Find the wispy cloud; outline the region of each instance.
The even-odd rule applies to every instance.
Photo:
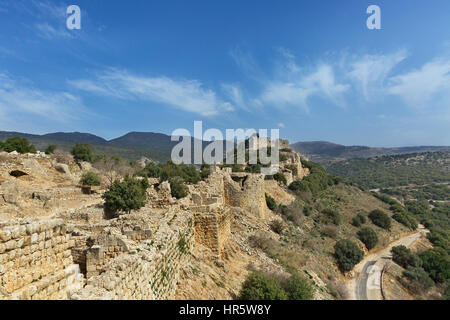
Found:
[[[38,31],[38,34],[42,37],[50,40],[56,38],[73,38],[73,37],[66,29],[61,27],[57,28],[54,27],[47,23],[39,23],[35,25],[35,26]]]
[[[18,84],[26,82],[23,79],[16,81],[8,75],[0,73],[0,112],[5,120],[13,120],[22,124],[31,119],[36,122],[40,119],[46,119],[61,123],[68,123],[82,118],[84,114],[87,114],[87,110],[82,103],[81,99],[67,92],[57,92],[40,90],[31,85]]]
[[[437,100],[439,104],[445,104],[445,106],[450,107],[450,58],[441,58],[432,61],[425,64],[419,69],[392,77],[390,80],[390,85],[388,91],[391,94],[396,95],[403,99],[407,104],[416,108],[424,109],[432,106],[433,102]]]
[[[135,75],[123,70],[114,69],[110,69],[97,75],[94,80],[88,79],[70,80],[68,83],[77,89],[111,97],[128,100],[137,100],[160,103],[185,111],[207,116],[213,116],[225,111],[232,111],[234,108],[231,103],[221,100],[213,90],[206,89],[200,81],[196,80],[175,80],[165,76],[157,77],[148,77]]]

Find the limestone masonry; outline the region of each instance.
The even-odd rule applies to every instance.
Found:
[[[229,168],[212,167],[210,177],[196,184],[188,186],[189,192],[187,197],[179,200],[172,198],[169,183],[150,178],[147,193],[148,204],[137,212],[112,217],[105,213],[101,196],[103,189],[95,190],[93,194],[83,194],[77,183],[82,173],[93,168],[85,164],[61,163],[42,153],[23,155],[2,152],[0,156],[0,299],[173,299],[182,275],[183,266],[189,263],[194,248],[201,246],[207,254],[206,259],[212,259],[218,265],[223,265],[224,252],[233,237],[233,224],[243,212],[259,220],[266,220],[265,179],[262,174],[242,173],[232,173]],[[299,154],[295,152],[282,152],[286,160],[282,161],[280,169],[289,182],[303,178],[309,171],[302,167]],[[288,148],[288,142],[283,142],[283,147]]]

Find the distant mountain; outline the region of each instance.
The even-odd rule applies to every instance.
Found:
[[[111,145],[120,146],[131,146],[141,148],[148,148],[158,150],[171,150],[173,146],[179,142],[172,142],[170,136],[163,134],[159,133],[147,132],[130,132],[118,138],[113,139],[107,142]]]
[[[51,133],[40,136],[45,139],[63,141],[71,142],[75,143],[79,142],[93,144],[101,144],[109,142],[103,138],[97,136],[92,134],[86,133],[75,132],[71,133],[58,132],[56,133]]]
[[[357,158],[367,158],[388,155],[396,155],[413,153],[434,152],[446,152],[450,151],[450,147],[446,146],[419,146],[409,147],[387,148],[375,148],[364,146],[346,146],[324,141],[314,141],[310,142],[298,142],[290,145],[292,148],[314,161],[321,163],[338,160]]]

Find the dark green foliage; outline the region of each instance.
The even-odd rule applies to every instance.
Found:
[[[416,254],[412,253],[410,249],[402,245],[400,246],[396,246],[391,249],[391,250],[393,257],[393,261],[403,267],[406,268],[409,266],[414,267],[420,267],[422,266],[422,262],[421,260]]]
[[[376,192],[372,192],[372,195],[382,201],[390,205],[394,205],[399,203],[398,202],[390,197],[383,194],[378,193]]]
[[[357,158],[331,163],[326,169],[332,174],[337,175],[356,183],[368,189],[383,188],[401,186],[406,186],[411,184],[420,185],[427,185],[433,183],[446,182],[450,181],[450,173],[448,166],[442,165],[450,156],[449,152],[425,152],[427,153],[414,154],[394,155],[365,159],[361,158]]]
[[[287,181],[285,176],[281,172],[277,172],[277,173],[273,175],[273,179],[279,182],[282,182],[285,186],[287,183]]]
[[[247,278],[243,284],[240,293],[240,300],[287,300],[288,296],[279,283],[275,278],[267,275],[262,272],[258,271],[259,272],[252,272]]]
[[[56,145],[52,144],[53,145],[49,145],[45,150],[45,153],[48,155],[53,154],[57,147]]]
[[[170,179],[170,178],[179,177],[186,183],[190,183],[194,184],[200,182],[201,178],[200,172],[193,166],[188,165],[184,164],[176,164],[171,161],[169,161],[163,164],[158,164],[150,163],[143,169],[137,173],[140,176],[150,177],[154,178],[158,178],[162,181],[166,181]],[[204,166],[204,174],[208,174],[205,171],[210,169]]]
[[[288,148],[283,148],[279,149],[279,152],[284,152],[291,153],[292,151],[292,149]]]
[[[276,201],[272,197],[267,194],[265,196],[266,199],[266,203],[269,209],[271,210],[275,210],[277,206]]]
[[[306,206],[303,208],[303,212],[305,216],[309,216],[311,215],[313,210],[311,206]]]
[[[206,164],[203,164],[200,169],[200,173],[201,179],[207,179],[209,176],[211,172],[210,169],[210,165]]]
[[[407,278],[412,283],[409,283],[408,287],[413,291],[417,293],[421,293],[431,288],[434,284],[433,280],[430,277],[426,271],[422,268],[418,267],[414,267],[408,266],[406,270],[404,271],[403,272],[403,276]]]
[[[347,239],[344,239],[337,242],[334,247],[335,252],[334,255],[337,261],[337,263],[341,271],[345,272],[350,271],[354,268],[353,267],[363,259],[364,253],[357,245],[357,244],[352,241]]]
[[[375,209],[369,213],[369,218],[371,219],[372,223],[384,229],[389,230],[391,226],[391,221],[388,215],[386,214],[382,211],[378,209]]]
[[[325,208],[325,209],[321,211],[321,215],[320,220],[322,223],[332,223],[336,225],[339,225],[341,222],[341,218],[340,214],[336,210],[329,208]]]
[[[288,300],[314,300],[314,288],[310,282],[303,277],[294,273],[287,281],[283,286],[288,296]]]
[[[171,195],[176,198],[179,199],[186,197],[188,193],[188,189],[184,181],[181,177],[171,177],[169,180],[170,185],[171,189]]]
[[[339,182],[333,178],[333,176],[329,175],[319,164],[302,159],[302,165],[310,169],[310,174],[301,181],[294,181],[289,185],[289,189],[295,192],[301,193],[302,192],[311,192],[311,194],[316,195],[320,192]]]
[[[357,216],[353,217],[352,221],[352,225],[356,226],[354,227],[359,227],[363,224],[366,223],[366,218],[363,214],[359,213],[358,212]]]
[[[74,147],[72,149],[71,153],[76,161],[81,161],[92,162],[93,160],[93,148],[91,145],[84,143],[76,143]]]
[[[450,256],[443,248],[437,247],[425,251],[419,254],[419,257],[422,261],[422,266],[428,273],[433,280],[437,282],[442,283],[446,282],[450,277]]]
[[[359,230],[357,234],[359,239],[363,242],[368,250],[372,249],[376,246],[378,242],[378,238],[376,232],[372,229],[368,227],[366,227]]]
[[[87,172],[83,174],[80,180],[80,184],[86,186],[100,186],[101,184],[101,180],[99,176],[96,173],[92,172]]]
[[[15,151],[21,154],[28,153],[35,153],[36,151],[35,147],[29,143],[28,139],[17,137],[11,137],[13,138],[8,138],[4,143],[0,143],[0,150],[3,150],[7,152],[11,152]]]
[[[133,210],[137,210],[144,206],[146,202],[146,190],[148,187],[148,183],[146,179],[138,179],[127,176],[121,181],[116,180],[111,186],[108,191],[104,192],[103,198],[105,201],[105,207],[112,212],[122,212],[129,213]]]

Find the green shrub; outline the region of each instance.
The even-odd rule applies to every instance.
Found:
[[[24,138],[16,137],[11,137],[13,138],[9,138],[3,143],[2,144],[2,149],[7,152],[11,152],[15,151],[21,154],[28,153],[36,153],[36,150],[34,146],[30,144],[28,140]]]
[[[294,181],[289,185],[289,189],[293,191],[298,193],[307,192],[311,192],[311,194],[316,195],[320,192],[324,190],[338,182],[332,176],[328,174],[324,168],[319,165],[319,164],[301,159],[303,166],[310,169],[310,174],[300,181]]]
[[[116,180],[111,186],[108,191],[104,192],[103,198],[105,201],[105,207],[112,212],[122,212],[129,213],[133,210],[137,210],[144,206],[146,202],[146,190],[148,187],[148,181],[145,179],[138,179],[125,176],[125,178],[121,181]]]
[[[287,206],[284,205],[280,205],[278,209],[280,213],[286,221],[287,220],[292,222],[299,227],[301,223],[301,219],[303,215],[303,209],[301,205],[297,202],[293,202]]]
[[[376,246],[378,242],[378,238],[376,232],[372,229],[368,227],[366,227],[359,230],[357,234],[359,239],[363,242],[368,250],[372,249]]]
[[[445,283],[450,277],[450,257],[448,253],[444,249],[439,247],[434,247],[436,248],[429,249],[419,254],[419,258],[421,259],[423,268],[425,269],[433,280],[440,283]]]
[[[101,180],[99,176],[96,173],[92,172],[87,172],[83,174],[80,180],[80,184],[86,186],[100,186],[101,184]]]
[[[188,193],[188,189],[184,182],[184,180],[180,177],[173,177],[169,179],[169,181],[171,189],[171,193],[172,197],[179,199],[186,197]]]
[[[388,215],[387,215],[382,211],[378,209],[376,209],[369,213],[369,218],[371,219],[372,223],[384,229],[389,230],[391,226],[391,221]]]
[[[321,211],[322,217],[321,221],[323,222],[321,223],[332,223],[336,225],[339,225],[341,222],[341,217],[339,213],[337,211],[330,208],[325,208],[325,209]]]
[[[275,278],[267,275],[259,271],[250,273],[247,278],[244,282],[241,289],[240,294],[240,300],[287,300],[288,296],[279,283]]]
[[[269,209],[271,210],[275,210],[277,206],[275,199],[270,196],[267,194],[265,195],[266,201],[266,203]]]
[[[45,149],[45,153],[48,155],[53,154],[57,147],[56,145],[50,145]]]
[[[210,169],[210,165],[206,164],[203,164],[200,169],[200,173],[201,179],[207,179],[209,176],[211,172]]]
[[[352,225],[356,226],[354,227],[359,227],[363,224],[366,223],[366,218],[363,214],[359,213],[358,212],[357,216],[353,217],[352,221]]]
[[[285,176],[281,172],[277,172],[277,173],[273,175],[273,179],[284,184],[285,186],[287,183],[287,181]]]
[[[93,160],[93,148],[91,145],[84,143],[76,143],[73,148],[72,147],[71,153],[76,161],[81,161],[92,162]]]
[[[311,206],[306,206],[303,208],[303,212],[305,216],[309,216],[311,215],[313,210]]]
[[[350,240],[344,239],[337,242],[334,247],[335,252],[334,255],[337,261],[337,263],[341,271],[351,271],[355,265],[363,259],[364,253],[357,245],[357,244]]]
[[[287,281],[284,286],[286,292],[289,300],[314,300],[314,288],[310,282],[303,277],[294,273]]]
[[[409,289],[410,289],[416,293],[422,293],[427,290],[431,288],[434,284],[433,280],[430,277],[424,269],[419,267],[414,267],[408,266],[406,270],[403,272],[403,276],[410,280],[412,282],[407,285]]]
[[[420,267],[422,266],[422,262],[420,258],[416,255],[412,253],[410,249],[402,245],[400,246],[396,246],[391,249],[391,250],[393,257],[393,261],[404,268],[407,268],[408,266],[415,267]]]

